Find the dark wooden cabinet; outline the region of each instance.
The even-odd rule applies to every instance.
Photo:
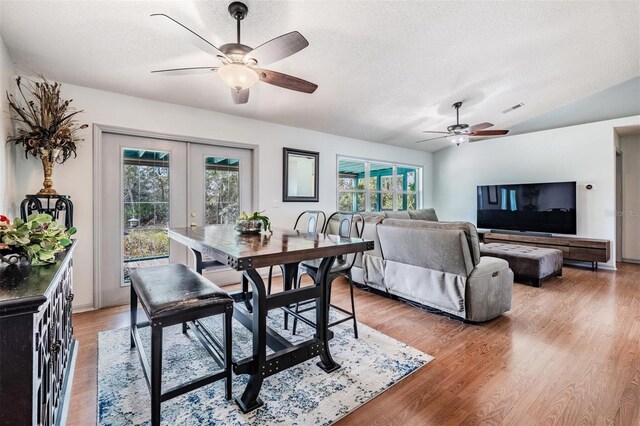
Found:
[[[64,425],[71,384],[77,346],[73,335],[72,314],[73,290],[72,273],[73,263],[72,254],[75,243],[71,248],[57,255],[55,264],[44,266],[3,267],[0,271],[0,425]]]
[[[608,240],[586,238],[574,237],[542,237],[526,235],[491,233],[484,233],[484,243],[507,243],[523,245],[529,245],[544,248],[549,248],[561,250],[565,260],[583,261],[590,262],[596,267],[598,262],[608,262],[611,256],[610,241]]]

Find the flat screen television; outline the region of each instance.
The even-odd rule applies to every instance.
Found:
[[[576,182],[556,182],[552,183],[540,183],[487,185],[477,186],[477,227],[498,230],[568,234],[576,234]]]

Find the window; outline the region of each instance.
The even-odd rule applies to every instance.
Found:
[[[239,170],[240,160],[237,158],[215,157],[205,157],[205,220],[206,224],[222,224],[233,223],[240,215],[240,210],[239,205],[240,199],[239,195],[240,191]]]
[[[339,157],[338,162],[337,188],[338,194],[338,211],[381,211],[414,210],[421,206],[422,198],[422,191],[421,182],[422,168],[413,166]]]
[[[132,270],[141,267],[164,263],[169,256],[170,243],[165,229],[169,227],[169,152],[132,149],[124,149],[122,159],[123,174],[122,185],[123,223],[122,234],[122,244],[124,279],[122,285],[127,285],[130,281],[129,275]]]

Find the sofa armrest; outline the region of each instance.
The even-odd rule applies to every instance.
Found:
[[[512,290],[514,275],[509,266],[507,261],[493,257],[483,256],[469,276],[467,282],[465,299],[467,318],[470,321],[486,321],[496,317],[509,310],[511,306]]]
[[[509,268],[508,262],[505,260],[499,258],[487,256],[482,256],[479,263],[475,267],[469,276],[469,279],[478,278],[488,275],[491,275],[505,268]]]

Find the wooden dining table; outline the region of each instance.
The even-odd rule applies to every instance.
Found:
[[[233,360],[234,374],[249,374],[249,379],[242,395],[235,400],[242,411],[247,413],[263,405],[259,395],[264,379],[279,372],[308,360],[319,357],[317,366],[329,374],[341,367],[332,358],[329,347],[329,341],[334,335],[328,328],[330,296],[328,275],[336,257],[374,249],[374,241],[317,233],[305,233],[290,229],[274,228],[271,233],[241,234],[234,230],[233,225],[211,225],[206,227],[174,228],[168,230],[168,236],[191,249],[196,256],[196,269],[202,273],[203,259],[210,258],[235,270],[243,272],[243,290],[231,295],[236,303],[247,305],[243,310],[236,306],[233,317],[252,332],[252,355],[246,358]],[[285,329],[288,314],[302,319],[291,307],[296,303],[315,299],[316,304],[315,333],[311,339],[294,344],[265,324],[269,310],[280,309],[285,310]],[[314,285],[300,288],[294,288],[299,262],[313,259],[322,259]],[[273,294],[267,294],[265,284],[257,268],[280,265],[283,276],[283,291]],[[201,323],[197,323],[194,332],[209,351],[221,343]],[[267,356],[267,347],[274,351]]]

